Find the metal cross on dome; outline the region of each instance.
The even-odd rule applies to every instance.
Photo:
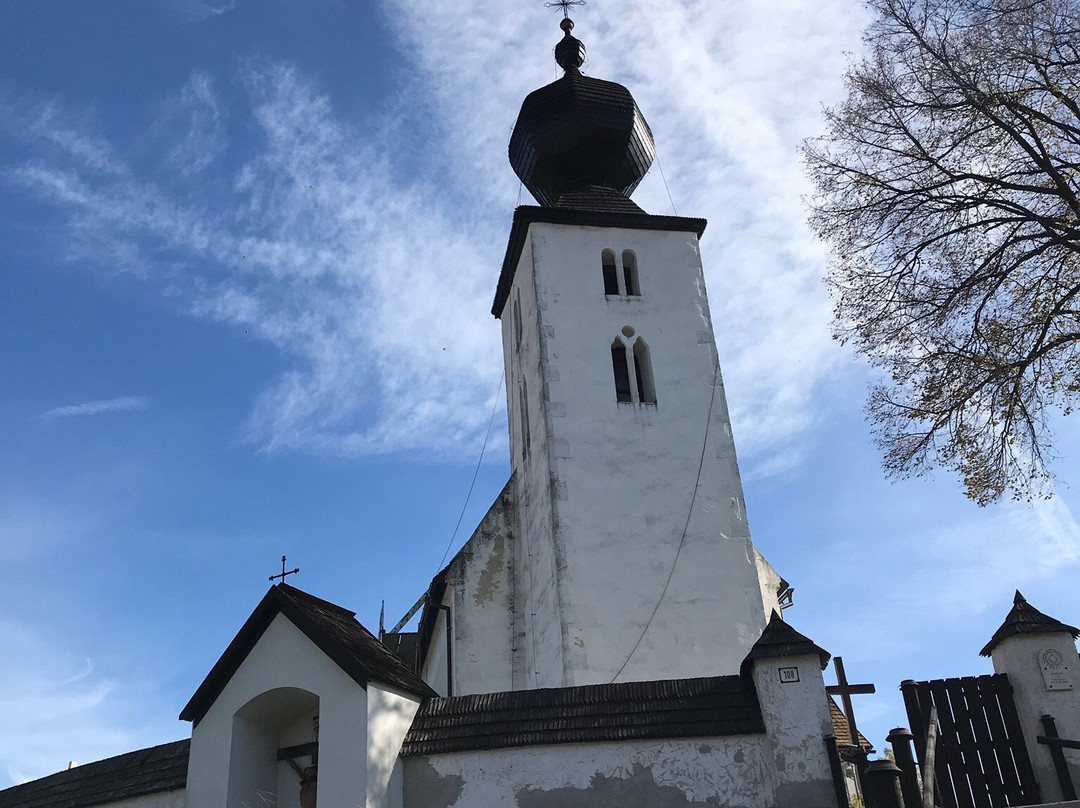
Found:
[[[569,14],[569,8],[572,6],[583,6],[587,4],[586,0],[552,0],[549,2],[544,2],[545,7],[552,8],[557,7],[562,9],[565,18],[568,18]]]

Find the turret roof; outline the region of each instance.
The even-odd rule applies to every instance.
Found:
[[[1016,590],[1014,597],[1014,604],[1001,626],[996,630],[988,644],[981,650],[980,655],[988,657],[1001,642],[1008,637],[1019,634],[1032,634],[1066,632],[1070,634],[1074,640],[1080,635],[1080,629],[1063,623],[1041,612],[1029,604],[1020,591]]]

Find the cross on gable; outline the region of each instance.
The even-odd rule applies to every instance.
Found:
[[[296,574],[301,571],[298,567],[290,571],[286,571],[286,557],[284,554],[281,558],[282,567],[282,571],[281,573],[269,576],[269,580],[272,582],[276,579],[280,578],[282,583],[284,583],[286,576],[292,574]]]
[[[872,684],[850,684],[847,680],[842,658],[838,656],[833,659],[837,678],[837,684],[826,686],[826,692],[831,695],[839,695],[842,701],[845,716],[847,721],[853,747],[860,747],[859,736],[851,699],[851,695],[876,693],[876,687]]]

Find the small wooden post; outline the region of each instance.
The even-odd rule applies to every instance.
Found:
[[[931,707],[926,738],[926,745],[923,761],[922,808],[934,808],[936,779],[935,768],[936,763],[938,710],[936,705]]]
[[[837,801],[838,808],[849,808],[849,804],[846,781],[844,774],[836,738],[832,735],[827,735],[823,739],[827,748],[827,752],[834,789]]]
[[[912,746],[914,736],[909,730],[903,727],[898,727],[891,730],[887,737],[887,742],[891,745],[894,760],[901,771],[900,781],[905,805],[911,808],[919,808],[921,801],[919,793],[919,786]]]
[[[1077,799],[1077,795],[1063,751],[1063,747],[1070,744],[1059,739],[1054,718],[1050,715],[1044,714],[1041,719],[1045,735],[1037,738],[1038,743],[1048,745],[1064,800],[1073,801]],[[1080,748],[1080,743],[1074,745]]]

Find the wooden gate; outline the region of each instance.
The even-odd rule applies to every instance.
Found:
[[[938,804],[947,808],[1001,808],[1036,804],[1040,801],[1039,790],[1028,756],[1007,675],[997,674],[918,682],[907,680],[901,686],[921,770],[924,762],[926,737],[931,707],[936,705],[938,716],[938,738],[935,768]]]

